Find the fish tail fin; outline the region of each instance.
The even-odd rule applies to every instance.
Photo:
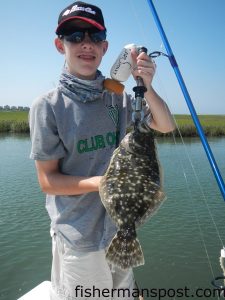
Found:
[[[111,242],[107,250],[106,255],[106,259],[111,263],[117,266],[122,269],[126,269],[139,266],[144,264],[144,258],[140,243],[136,236],[136,234],[127,238],[126,233],[127,235],[127,230],[120,230],[114,237]]]

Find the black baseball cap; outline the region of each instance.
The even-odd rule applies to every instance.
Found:
[[[71,23],[69,21],[73,20],[78,19],[82,20],[92,25],[98,29],[101,30],[106,30],[104,22],[104,20],[101,9],[94,5],[79,1],[77,1],[65,8],[60,14],[58,20],[58,26],[56,30],[56,35],[61,35],[66,34],[67,27],[68,23]]]

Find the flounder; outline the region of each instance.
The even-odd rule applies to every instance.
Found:
[[[161,170],[157,156],[156,148],[153,131],[148,126],[139,126],[126,135],[117,149],[115,149],[108,168],[101,180],[99,189],[101,200],[111,218],[115,223],[118,229],[107,250],[106,257],[108,261],[122,269],[126,269],[144,264],[144,258],[140,243],[137,238],[136,228],[145,222],[159,207],[165,198],[162,188]]]

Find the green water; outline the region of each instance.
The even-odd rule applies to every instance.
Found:
[[[193,292],[198,288],[212,288],[210,282],[213,277],[222,273],[219,263],[220,250],[225,239],[225,205],[201,145],[198,139],[185,139],[185,146],[180,140],[162,139],[158,141],[159,156],[164,172],[164,183],[167,199],[156,215],[146,224],[140,228],[139,234],[146,262],[144,266],[135,269],[136,279],[141,289],[161,288],[170,289],[169,296],[160,299],[186,299],[177,295],[173,295],[172,289],[188,288]],[[0,143],[0,254],[0,300],[12,300],[16,299],[44,280],[50,280],[51,254],[51,244],[49,236],[49,221],[45,206],[45,198],[38,187],[33,161],[29,159],[30,143],[29,136],[0,136]],[[224,179],[225,177],[225,138],[208,139]],[[205,296],[200,299],[218,299],[211,296]],[[148,299],[159,299],[158,297],[152,297]],[[192,299],[198,299],[195,295]]]

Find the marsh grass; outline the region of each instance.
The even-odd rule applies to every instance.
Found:
[[[28,122],[28,111],[0,111],[0,121],[14,121],[18,122],[23,121]]]
[[[28,111],[0,111],[0,133],[6,132],[11,133],[29,133],[28,115]],[[206,136],[225,136],[225,115],[198,115],[199,119],[204,131]],[[174,117],[178,127],[173,133],[175,136],[179,136],[180,134],[184,137],[194,137],[198,136],[198,134],[192,119],[190,115],[174,115]],[[164,134],[160,133],[161,132],[156,132],[156,136],[172,136],[172,133]]]
[[[199,115],[199,120],[204,132],[206,136],[225,136],[225,115]],[[176,122],[177,126],[177,127],[173,134],[178,137],[180,134],[184,137],[194,137],[198,136],[197,130],[195,126],[191,116],[189,115],[174,115],[174,118]],[[158,133],[156,134],[161,136],[164,134]],[[171,136],[171,133],[167,134]]]
[[[26,111],[0,111],[0,133],[6,133],[4,132],[13,133],[29,133],[28,114],[28,112]]]

